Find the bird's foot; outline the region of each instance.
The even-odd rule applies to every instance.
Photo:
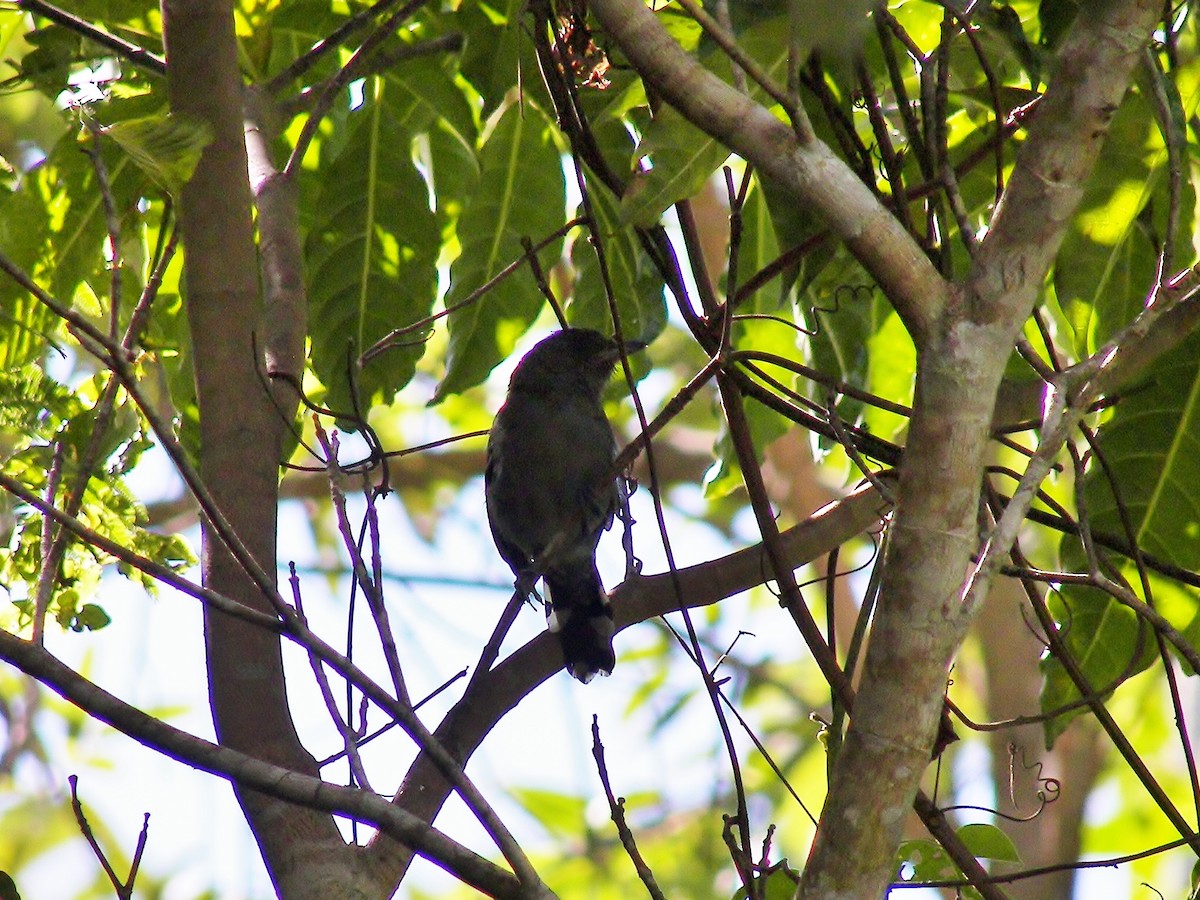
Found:
[[[519,575],[514,585],[515,591],[521,595],[529,605],[544,604],[545,602],[538,593],[536,589],[536,584],[539,576],[535,573],[530,573],[526,572]]]

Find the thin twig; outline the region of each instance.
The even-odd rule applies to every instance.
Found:
[[[737,43],[736,38],[702,8],[696,0],[678,0],[680,5],[747,76],[762,88],[764,92],[779,104],[789,117],[798,141],[803,145],[811,143],[814,139],[813,130],[803,106],[795,95],[779,84],[749,55]]]
[[[272,95],[277,94],[290,83],[301,77],[314,65],[329,52],[338,48],[357,32],[365,29],[378,15],[394,5],[399,0],[378,0],[374,4],[349,17],[343,24],[317,42],[306,52],[294,60],[285,68],[265,83],[265,90]]]
[[[287,175],[295,177],[322,120],[331,108],[339,92],[345,89],[360,73],[360,68],[381,43],[391,36],[396,27],[418,9],[426,4],[429,0],[409,0],[403,6],[394,12],[369,35],[335,76],[326,83],[303,126],[283,171]]]
[[[343,740],[344,752],[349,762],[353,783],[366,790],[373,791],[358,748],[358,735],[342,715],[333,692],[323,664],[316,654],[310,651],[308,657],[311,668],[330,717]],[[296,573],[295,566],[293,562],[289,567],[289,583],[292,589],[293,601],[298,613],[303,615],[302,597],[299,578]]]
[[[368,570],[357,542],[354,538],[346,507],[346,498],[339,485],[337,460],[338,452],[337,436],[328,434],[320,423],[315,422],[316,435],[327,461],[331,499],[344,547],[349,556],[356,581],[364,592],[381,644],[398,700],[406,705],[411,705],[394,636],[387,613],[380,582]],[[369,525],[374,539],[372,545],[376,552],[379,546],[377,520]],[[372,523],[374,513],[369,491],[367,521]]]
[[[707,665],[692,617],[684,610],[682,615],[693,661],[699,670],[728,756],[737,804],[736,820],[740,849],[730,855],[748,896],[753,897],[755,889],[753,876],[749,811],[742,772],[732,734],[719,694],[719,689]],[[721,367],[729,351],[729,318],[718,301],[716,289],[705,266],[698,229],[689,202],[683,201],[675,205],[701,304],[710,322],[722,323],[722,336],[713,352],[713,359],[721,361],[716,368],[717,385],[725,402]],[[669,541],[655,471],[651,468],[651,495],[654,501],[658,528],[664,542],[674,585],[679,590],[678,573]],[[731,434],[737,426],[731,425]]]
[[[85,815],[77,793],[78,775],[69,775],[68,780],[70,787],[72,808],[77,825],[109,879],[118,898],[129,900],[132,896],[134,883],[148,834],[149,812],[145,813],[143,826],[128,878],[123,882],[118,876],[100,845]]]
[[[616,827],[621,842],[632,862],[639,878],[642,882],[653,900],[667,900],[658,884],[652,871],[638,850],[636,840],[625,819],[624,806],[625,798],[616,798],[612,789],[599,730],[597,714],[592,717],[592,754],[597,766],[597,771],[606,795],[612,820]]]
[[[32,629],[32,641],[39,645],[43,645],[45,620],[52,595],[58,579],[60,565],[65,542],[51,517],[43,516],[39,548],[41,561],[34,603]],[[61,439],[56,439],[53,443],[51,459],[46,478],[45,504],[53,506],[61,482],[63,454],[63,444]]]
[[[166,74],[166,63],[163,58],[147,50],[100,29],[90,23],[43,0],[18,0],[19,8],[43,17],[63,26],[112,51],[118,56],[129,60],[139,67],[153,74],[161,76]]]
[[[895,150],[889,131],[890,126],[885,117],[880,99],[875,89],[871,74],[865,62],[860,60],[857,71],[857,77],[863,93],[863,102],[886,173],[892,196],[892,209],[907,231],[916,235],[909,210],[909,200],[903,176],[903,159]]]

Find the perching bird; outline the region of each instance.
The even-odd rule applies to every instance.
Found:
[[[489,522],[497,548],[516,576],[519,590],[530,590],[538,573],[546,578],[548,628],[559,635],[568,673],[585,684],[598,673],[609,675],[615,665],[613,612],[595,565],[595,552],[601,531],[610,526],[618,499],[615,479],[609,475],[615,455],[615,440],[600,399],[621,351],[614,341],[593,330],[568,328],[541,341],[525,355],[512,374],[507,397],[490,430],[484,488]]]

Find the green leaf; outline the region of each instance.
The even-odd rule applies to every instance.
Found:
[[[1098,441],[1132,522],[1136,538],[1143,549],[1189,569],[1200,569],[1200,544],[1197,540],[1196,512],[1200,507],[1200,417],[1200,334],[1193,334],[1171,353],[1158,360],[1140,384],[1130,389],[1098,431]],[[1093,461],[1084,482],[1091,525],[1095,530],[1121,533],[1120,509],[1102,468]]]
[[[199,413],[192,359],[190,330],[181,295],[173,291],[160,292],[143,345],[155,351],[154,359],[147,364],[161,369],[161,378],[146,379],[149,385],[162,384],[177,415],[177,437],[193,462],[199,459]]]
[[[56,418],[71,406],[69,392],[61,385],[46,375],[40,366],[29,364],[19,368],[0,370],[0,463],[32,442],[46,437],[45,426],[48,420]]]
[[[76,632],[100,630],[111,623],[111,618],[99,605],[87,603],[81,606],[69,623],[69,628]]]
[[[771,866],[764,872],[756,876],[754,880],[756,887],[756,896],[762,900],[792,900],[796,892],[799,882],[799,874],[788,866],[786,859]],[[734,895],[734,900],[746,900],[748,893],[743,886]]]
[[[576,837],[583,822],[586,799],[539,788],[528,788],[514,787],[509,792],[525,809],[532,816],[552,835]]]
[[[275,75],[307,52],[317,43],[345,24],[348,18],[344,11],[335,10],[329,0],[290,0],[276,6],[271,18],[270,29],[272,44],[268,61],[264,65],[268,75]],[[345,59],[336,53],[325,53],[306,74],[305,78],[315,82],[330,76]]]
[[[57,267],[51,244],[51,209],[62,209],[68,201],[53,164],[47,161],[24,177],[19,190],[5,197],[0,206],[0,247],[24,273],[42,284]],[[0,342],[3,346],[3,367],[17,367],[38,357],[46,350],[43,339],[51,339],[60,328],[56,316],[7,275],[0,279]]]
[[[693,196],[729,155],[729,149],[699,129],[668,105],[659,111],[645,131],[637,152],[638,157],[650,157],[654,168],[637,172],[627,186],[621,209],[625,221],[644,227],[654,226],[663,212],[675,202]],[[739,44],[778,82],[786,73],[788,54],[788,26],[785,16],[778,15],[759,23],[739,37]],[[703,63],[727,82],[733,77],[729,60],[722,50],[714,49],[702,55]],[[753,83],[750,87],[750,96],[761,102],[767,95]]]
[[[132,495],[123,478],[149,442],[140,429],[142,423],[128,397],[120,392],[103,431],[99,431],[99,404],[111,376],[102,371],[87,379],[77,379],[70,392],[32,365],[21,373],[6,373],[4,378],[13,391],[0,393],[0,433],[11,437],[3,460],[6,473],[37,494],[48,496],[50,469],[57,467],[61,475],[54,501],[62,505],[64,495],[83,487],[77,519],[86,527],[120,545],[178,571],[195,563],[194,558],[182,536],[157,534],[144,529],[145,511]],[[62,627],[77,631],[96,630],[108,624],[107,612],[89,601],[98,589],[104,568],[115,560],[72,536],[67,538],[49,611]],[[13,533],[0,550],[0,582],[16,597],[33,597],[43,578],[43,518],[28,507],[18,506],[8,526]],[[156,585],[150,578],[137,571],[136,578],[150,590]]]
[[[1135,613],[1098,590],[1073,586],[1071,590],[1049,597],[1051,613],[1063,627],[1063,643],[1095,691],[1103,691],[1125,672],[1135,673],[1145,668],[1152,658],[1153,641],[1147,626],[1140,624]],[[1040,662],[1044,679],[1040,700],[1043,712],[1049,713],[1077,700],[1081,696],[1059,660],[1049,655]],[[1047,747],[1051,747],[1072,719],[1087,711],[1082,707],[1047,720],[1044,730]]]
[[[1034,85],[1040,83],[1044,61],[1044,52],[1030,43],[1023,27],[1020,17],[1013,7],[1007,4],[994,4],[980,11],[980,22],[987,26],[986,33],[999,36],[1012,48]],[[986,58],[990,61],[996,58],[996,53],[987,53]]]
[[[74,136],[67,135],[57,143],[38,173],[39,189],[51,195],[44,202],[55,211],[55,218],[46,237],[46,256],[42,263],[48,271],[34,273],[56,298],[63,302],[71,302],[82,282],[104,283],[107,291],[108,271],[103,249],[108,233],[104,209],[91,161],[80,151]],[[119,215],[134,208],[142,198],[142,179],[126,157],[115,156],[108,164],[110,186]]]
[[[649,343],[662,332],[668,317],[661,278],[633,229],[621,222],[616,198],[604,187],[589,179],[591,205],[595,216],[624,336]],[[590,241],[580,235],[572,245],[571,258],[576,270],[576,287],[566,314],[572,325],[609,333],[613,331],[612,320],[596,253]]]
[[[760,180],[755,178],[741,210],[742,229],[737,258],[737,284],[733,288],[738,291],[759,272],[778,258],[782,249],[769,203]],[[789,278],[786,272],[776,285],[769,283],[738,302],[738,312],[765,312],[778,310],[787,295],[795,275],[796,267],[792,267]],[[795,220],[790,216],[788,222]]]
[[[896,880],[900,882],[924,882],[950,880],[960,877],[961,873],[953,861],[939,844],[931,840],[920,839],[901,842],[897,850],[896,863],[898,874]]]
[[[979,823],[963,825],[955,831],[957,835],[972,854],[979,858],[1018,863],[1022,860],[1012,840],[1003,830],[992,824]]]
[[[390,397],[409,381],[424,348],[419,344],[389,351],[358,372],[354,389],[350,381],[358,355],[394,329],[415,323],[430,314],[435,296],[438,228],[429,204],[429,187],[410,158],[410,136],[396,116],[386,85],[377,81],[363,107],[350,116],[351,135],[327,169],[317,207],[318,218],[305,246],[310,278],[312,368],[328,390],[325,404],[341,413],[352,410],[352,391],[356,389],[361,406]]]
[[[710,500],[726,496],[743,486],[742,472],[738,456],[728,431],[724,427],[715,447],[716,460],[706,473],[704,479],[704,496]],[[792,428],[792,423],[780,414],[748,396],[743,404],[757,459],[761,462],[766,446]],[[750,341],[746,345],[758,347],[760,342]],[[776,331],[784,332],[785,328],[775,324]],[[783,380],[789,383],[795,379],[786,375]],[[765,324],[757,321],[755,325]]]
[[[524,254],[522,237],[536,243],[564,224],[565,190],[560,153],[551,137],[549,120],[534,106],[513,104],[503,114],[488,137],[481,153],[482,172],[479,189],[463,212],[457,229],[463,252],[451,267],[451,286],[445,303],[450,309]],[[478,384],[506,356],[537,315],[544,301],[526,270],[520,269],[465,307],[455,310],[449,317],[450,340],[446,375],[437,389],[435,401]],[[562,238],[556,239],[539,255],[543,263],[560,259]]]
[[[522,100],[549,109],[549,99],[541,77],[533,40],[521,18],[527,8],[526,0],[494,0],[490,2],[460,3],[455,17],[454,28],[465,36],[465,45],[461,62],[461,72],[483,99],[482,115],[489,116],[504,105],[516,85],[520,85]]]
[[[664,107],[655,117],[638,149],[639,155],[652,157],[654,163],[653,168],[636,172],[628,183],[622,202],[622,214],[626,222],[642,227],[653,227],[667,208],[678,201],[695,195],[730,154],[728,148],[707,136],[671,107]]]
[[[428,157],[426,167],[432,186],[436,207],[435,211],[444,234],[449,234],[479,183],[480,170],[474,142],[465,143],[459,133],[439,122],[428,134]]]
[[[41,357],[48,347],[56,344],[59,323],[52,311],[28,293],[6,298],[1,290],[0,295],[4,302],[0,310],[0,371],[19,369],[26,364]]]
[[[82,40],[73,32],[60,25],[49,25],[26,33],[25,39],[33,48],[20,59],[20,76],[52,100],[56,100],[61,93],[69,88],[69,79],[73,63],[80,53]]]
[[[465,145],[470,146],[476,140],[477,128],[471,107],[462,90],[447,71],[441,59],[432,55],[408,60],[388,70],[385,76],[389,105],[393,106],[397,121],[408,134],[429,132],[437,123],[441,123]]]
[[[461,80],[456,81],[440,58],[418,57],[390,70],[387,74],[389,104],[394,105],[397,120],[408,135],[425,135],[426,141],[418,145],[423,168],[430,183],[440,227],[446,234],[456,221],[462,208],[477,186],[480,172],[476,151],[478,130],[473,111],[463,91]]]
[[[177,196],[192,175],[204,149],[213,139],[211,130],[206,122],[176,114],[164,114],[120,121],[102,128],[102,133],[120,146],[146,174],[167,191]]]
[[[1194,449],[1200,441],[1200,335],[1193,335],[1145,374],[1147,382],[1129,393],[1097,431],[1098,447],[1111,471],[1140,548],[1189,569],[1200,568],[1200,546],[1197,542],[1196,510],[1200,508],[1200,456]],[[1101,592],[1085,587],[1064,585],[1055,618],[1066,627],[1065,642],[1096,689],[1103,689],[1129,666],[1138,637],[1135,613]],[[1093,460],[1083,484],[1092,530],[1123,537],[1120,508],[1103,468]],[[1196,630],[1197,604],[1192,594],[1172,589],[1154,579],[1151,586],[1169,603],[1162,610],[1180,630]],[[1079,696],[1058,662],[1049,658],[1043,664],[1046,677],[1041,703],[1046,711]],[[1087,570],[1076,538],[1066,537],[1060,552],[1065,564],[1077,570]],[[1141,656],[1134,662],[1133,673],[1143,670],[1154,658],[1146,636]],[[1047,725],[1047,740],[1054,740],[1067,722],[1057,719]],[[1131,563],[1122,563],[1129,584],[1140,584]]]
[[[1130,92],[1113,118],[1094,173],[1087,185],[1082,202],[1059,251],[1053,277],[1055,290],[1062,312],[1074,330],[1077,354],[1090,354],[1141,309],[1147,286],[1153,283],[1168,204],[1166,172],[1168,157],[1161,133],[1142,90]],[[1190,245],[1195,211],[1195,193],[1188,178],[1183,180],[1179,239],[1181,248]],[[1179,76],[1185,82],[1179,86],[1186,115],[1195,110],[1200,93],[1193,71]]]
[[[827,263],[799,291],[797,320],[813,334],[808,338],[811,364],[823,372],[857,387],[865,389],[872,361],[868,341],[878,330],[886,314],[877,304],[874,283],[856,260],[841,246],[822,254]]]
[[[1042,47],[1052,49],[1056,48],[1080,9],[1081,0],[1041,0],[1038,6],[1038,18],[1041,28],[1041,36],[1040,43]]]

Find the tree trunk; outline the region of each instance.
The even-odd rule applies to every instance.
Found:
[[[238,67],[232,4],[225,0],[168,0],[162,7],[172,112],[205,120],[214,135],[179,202],[185,257],[186,296],[200,415],[200,476],[234,534],[272,582],[275,576],[279,456],[284,423],[265,389],[255,352],[255,334],[260,328],[261,304],[241,114],[243,83]],[[273,763],[316,776],[316,763],[299,742],[287,703],[279,637],[206,607],[205,628],[210,700],[219,742]],[[329,863],[348,854],[331,816],[239,789],[237,795],[280,897],[354,897],[348,873]],[[256,609],[272,613],[271,603],[208,521],[202,536],[203,584]]]

